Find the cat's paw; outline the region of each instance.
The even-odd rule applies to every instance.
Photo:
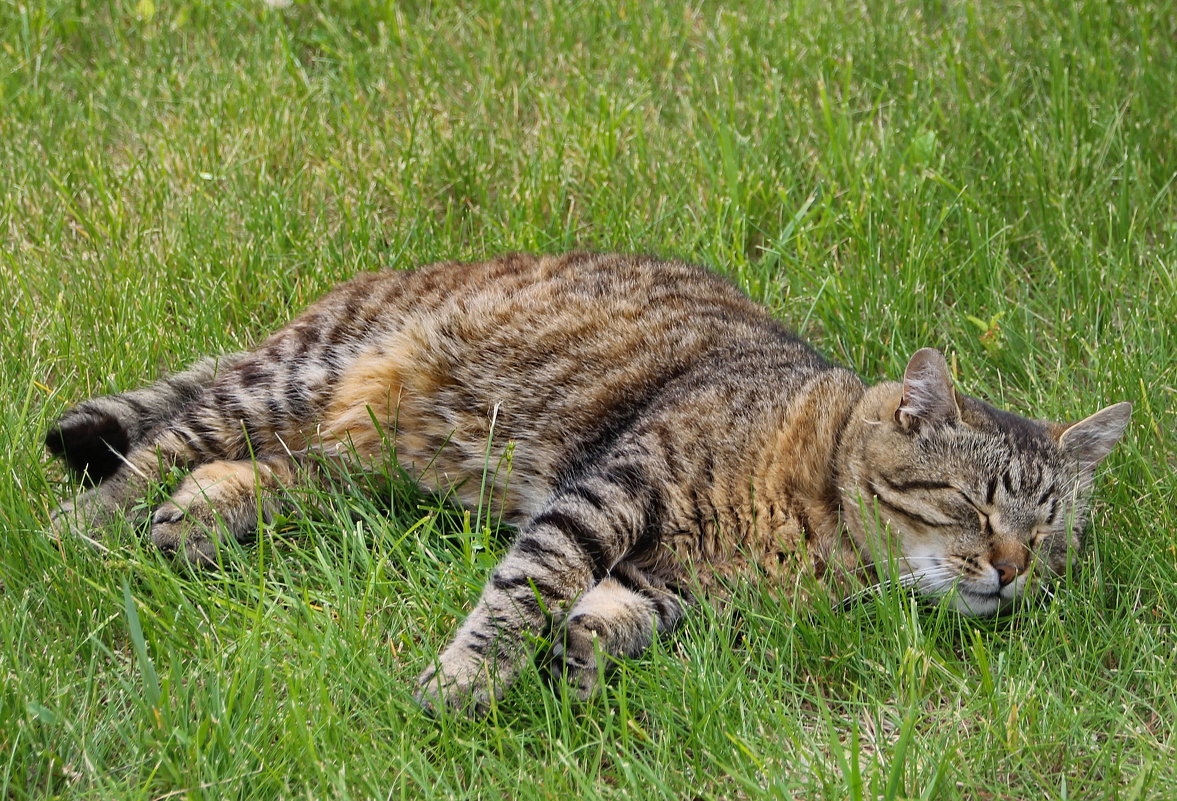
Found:
[[[250,541],[256,537],[259,505],[255,470],[269,470],[251,463],[222,461],[204,464],[188,475],[168,499],[157,508],[152,518],[151,537],[154,544],[163,551],[195,566],[208,567],[217,565],[217,549],[225,543]],[[268,502],[263,500],[264,520],[270,516]]]
[[[82,540],[101,552],[109,551],[100,541],[103,530],[112,524],[115,518],[114,510],[97,493],[90,491],[78,495],[75,499],[63,502],[50,514],[48,532],[50,538],[58,542],[69,539],[77,539]]]
[[[453,675],[440,668],[429,668],[418,678],[418,690],[415,697],[418,704],[433,716],[439,714],[444,708],[475,717],[482,717],[489,711],[492,695],[489,681],[477,676],[463,676]]]
[[[597,693],[601,685],[602,671],[599,659],[598,634],[591,620],[582,614],[570,620],[561,637],[552,647],[549,656],[549,669],[554,680],[566,687],[582,700],[587,700]]]
[[[183,509],[171,500],[159,505],[152,517],[151,536],[153,544],[167,555],[176,557],[189,564],[199,567],[214,567],[217,563],[218,522],[210,507],[204,504],[193,504]]]
[[[501,639],[495,635],[463,627],[452,644],[439,656],[436,664],[420,675],[418,682],[417,702],[428,711],[435,714],[443,708],[478,717],[487,713],[493,701],[499,699],[517,676],[525,653],[522,646]]]

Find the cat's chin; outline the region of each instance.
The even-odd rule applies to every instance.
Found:
[[[1015,604],[1016,598],[1005,598],[999,593],[976,593],[963,588],[958,588],[943,598],[943,602],[950,604],[956,611],[966,616],[975,617],[991,617]]]

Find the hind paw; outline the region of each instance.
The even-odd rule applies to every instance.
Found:
[[[225,462],[206,463],[189,475],[166,502],[157,507],[152,519],[151,536],[154,544],[167,553],[177,555],[189,563],[201,566],[215,566],[218,546],[225,542],[250,540],[256,535],[259,506],[256,479],[258,475],[271,476],[270,468],[246,462]],[[264,519],[268,519],[273,503],[272,499],[264,499],[260,504]]]
[[[152,517],[151,536],[153,544],[166,554],[177,556],[187,563],[202,567],[215,566],[220,529],[214,513],[207,505],[193,506],[183,509],[169,501],[159,506]]]
[[[100,533],[114,522],[116,513],[100,496],[92,492],[81,494],[72,500],[63,502],[49,516],[49,536],[54,540],[59,542],[69,538],[79,539],[104,552],[110,550],[100,543]]]

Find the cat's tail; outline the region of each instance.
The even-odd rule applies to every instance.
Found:
[[[234,353],[199,360],[188,368],[141,389],[89,399],[67,410],[45,435],[45,445],[53,455],[63,459],[69,469],[85,483],[95,484],[110,476],[122,465],[124,456],[151,432],[172,420],[206,391],[220,374],[238,362],[246,354]]]

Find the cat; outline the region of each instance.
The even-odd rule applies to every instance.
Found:
[[[486,496],[517,533],[452,642],[419,680],[418,696],[425,706],[481,711],[515,679],[538,636],[552,635],[551,670],[581,697],[593,694],[609,662],[641,653],[658,636],[673,629],[694,601],[733,580],[760,579],[795,589],[803,576],[816,576],[838,594],[891,577],[968,615],[990,615],[1011,605],[1042,577],[1061,573],[1081,539],[1095,468],[1123,435],[1132,405],[1120,402],[1070,426],[1026,419],[956,391],[943,354],[927,347],[913,354],[900,381],[868,386],[851,370],[830,363],[725,279],[699,266],[632,256],[574,253],[558,256],[513,255],[480,263],[449,263],[360,275],[334,289],[251,351],[202,361],[145,389],[90,399],[67,411],[46,435],[47,447],[90,487],[51,514],[54,535],[72,532],[96,543],[115,518],[130,516],[166,470],[188,474],[145,523],[156,546],[193,564],[215,564],[219,538],[249,539],[279,508],[284,488],[304,482],[330,482],[336,467],[371,468],[390,453],[421,486],[474,508]]]

